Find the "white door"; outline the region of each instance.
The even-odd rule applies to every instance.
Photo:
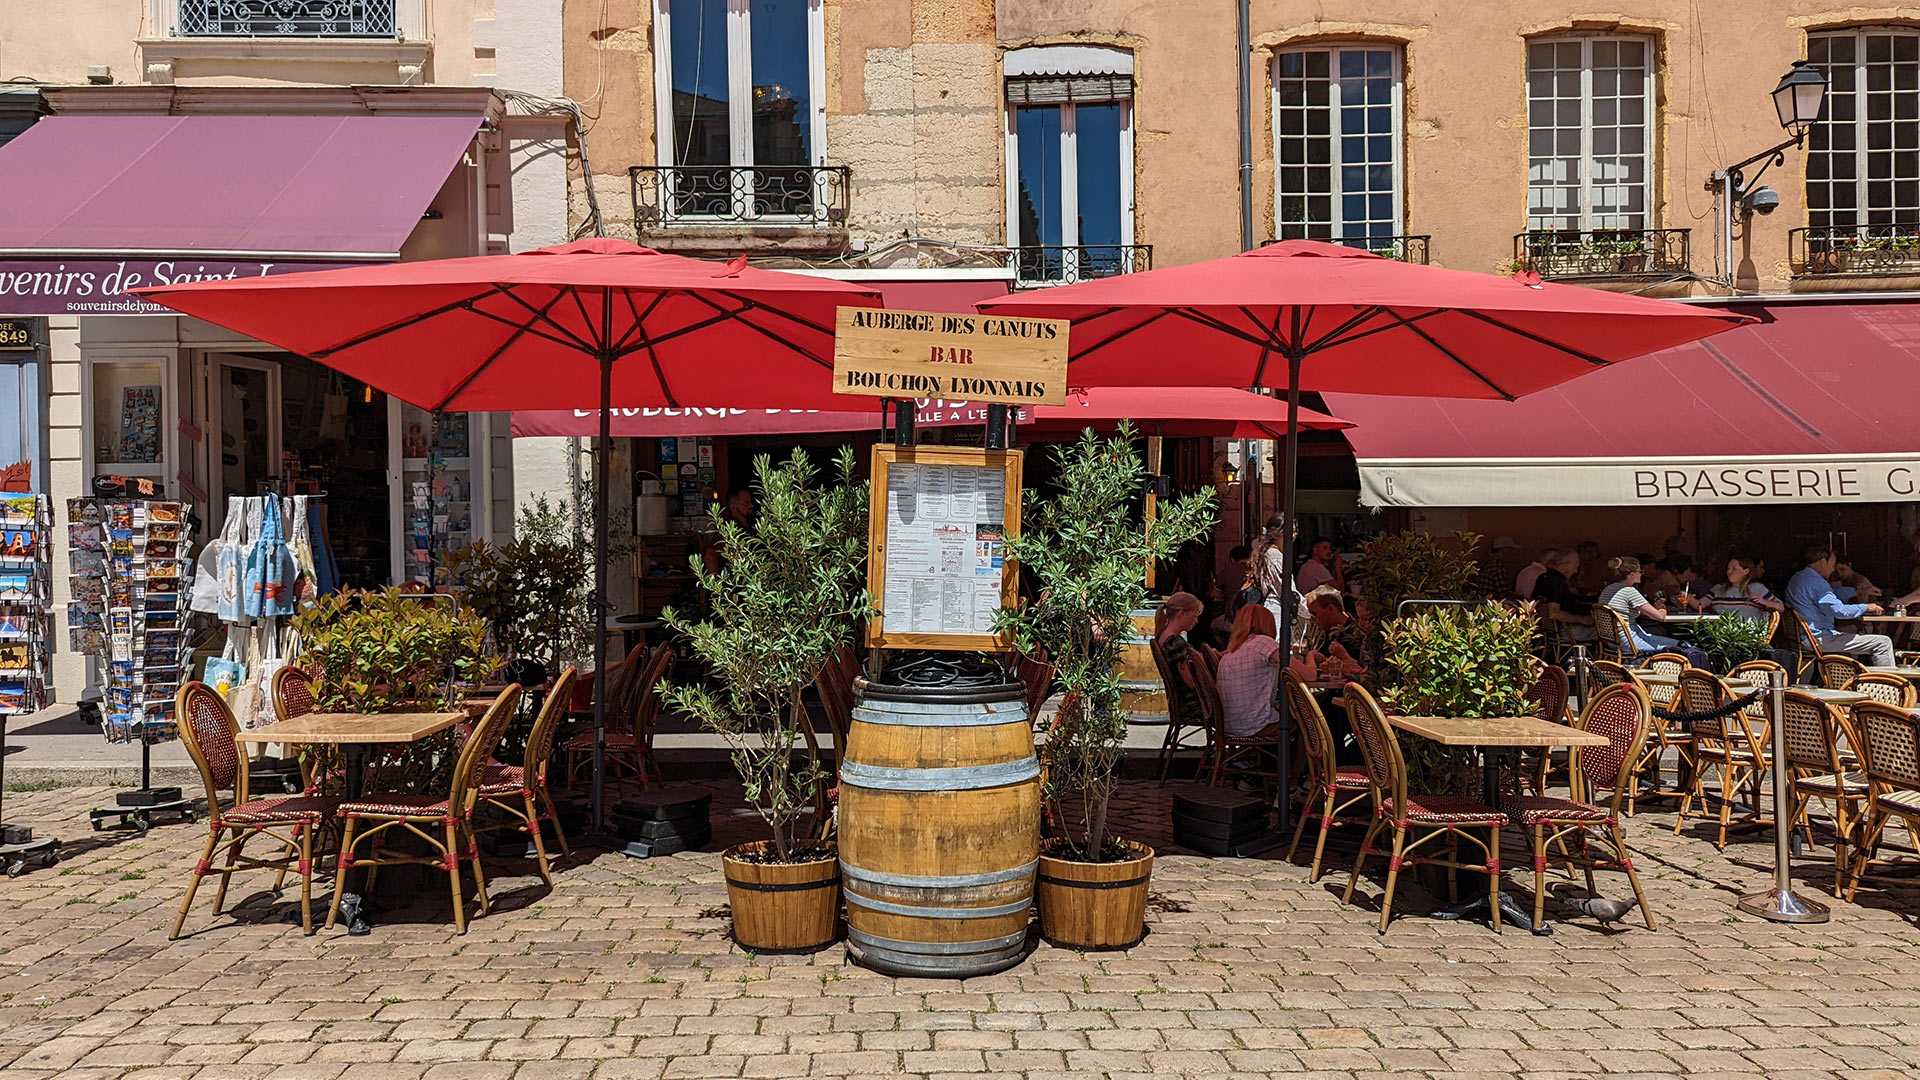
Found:
[[[223,530],[227,496],[259,495],[269,483],[281,480],[283,406],[281,394],[281,374],[278,364],[250,357],[216,353],[206,355],[206,475],[212,505],[206,509],[210,537]]]

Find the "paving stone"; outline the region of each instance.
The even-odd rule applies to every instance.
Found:
[[[1549,898],[1552,937],[1423,918],[1435,901],[1414,880],[1403,883],[1390,933],[1377,936],[1369,911],[1339,904],[1344,866],[1313,887],[1297,865],[1193,856],[1169,842],[1166,788],[1128,782],[1115,797],[1116,826],[1157,848],[1150,936],[1129,951],[1079,953],[1043,945],[1007,973],[960,981],[891,978],[849,965],[840,946],[807,956],[748,956],[729,942],[718,857],[710,850],[643,862],[561,859],[551,892],[521,863],[488,863],[497,908],[455,936],[441,891],[426,891],[360,940],[329,930],[309,938],[271,916],[257,880],[234,883],[242,904],[175,943],[164,935],[198,845],[191,830],[169,828],[74,853],[56,874],[33,873],[6,884],[9,920],[0,931],[0,1080],[248,1080],[259,1077],[377,1080],[701,1080],[706,1077],[1213,1077],[1294,1076],[1475,1078],[1906,1079],[1920,1068],[1920,879],[1874,881],[1823,926],[1780,927],[1734,914],[1732,898],[1769,880],[1770,837],[1750,833],[1718,853],[1694,830],[1673,836],[1671,809],[1652,809],[1627,824],[1661,930],[1630,924],[1604,931]],[[8,818],[71,836],[104,789],[9,793]],[[734,786],[716,783],[715,848],[754,836]],[[1506,884],[1530,907],[1531,874],[1513,873]],[[120,875],[137,868],[149,875],[132,900]],[[1356,894],[1371,904],[1382,878],[1371,873]],[[1604,895],[1625,892],[1618,874],[1600,874]]]

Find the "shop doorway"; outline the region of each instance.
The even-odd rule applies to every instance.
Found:
[[[377,588],[390,583],[393,553],[389,401],[385,395],[328,368],[290,354],[215,353],[206,357],[206,474],[213,499],[206,515],[215,534],[224,527],[226,497],[256,495],[266,490],[322,497],[320,528],[344,588]]]

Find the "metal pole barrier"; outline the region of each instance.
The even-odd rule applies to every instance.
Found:
[[[1742,911],[1771,921],[1793,923],[1825,923],[1830,917],[1829,909],[1821,903],[1798,896],[1792,889],[1790,836],[1791,832],[1789,786],[1786,772],[1787,752],[1784,718],[1785,675],[1781,670],[1769,671],[1769,696],[1776,861],[1774,885],[1770,890],[1742,897],[1737,904]]]
[[[1588,676],[1588,661],[1584,645],[1576,644],[1573,651],[1572,665],[1573,669],[1573,689],[1576,705],[1576,715],[1584,715],[1589,695]]]

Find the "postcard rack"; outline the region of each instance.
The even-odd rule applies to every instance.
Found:
[[[117,794],[113,802],[89,812],[96,831],[112,820],[147,831],[155,814],[168,813],[192,822],[195,804],[177,787],[154,787],[151,781],[151,746],[178,738],[174,712],[177,692],[191,665],[185,587],[191,579],[188,550],[190,504],[172,500],[104,497],[69,500],[70,573],[74,598],[68,609],[71,645],[97,660],[103,688],[100,715],[102,733],[113,743],[139,742],[142,754],[141,788]]]
[[[0,496],[0,862],[9,878],[23,873],[31,862],[53,863],[59,859],[60,840],[34,837],[31,827],[4,823],[4,805],[7,726],[12,716],[38,711],[51,703],[51,511],[46,496],[22,494]]]

